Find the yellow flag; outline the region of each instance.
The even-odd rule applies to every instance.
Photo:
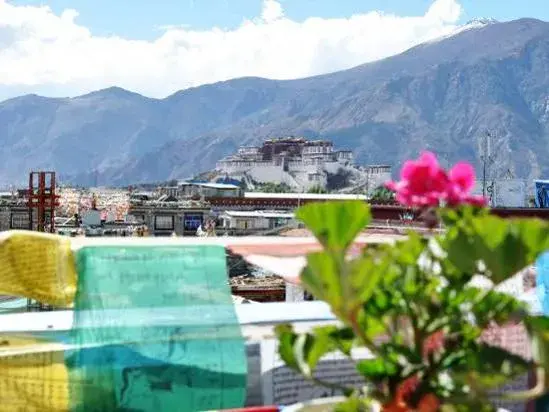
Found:
[[[0,409],[15,412],[64,412],[69,410],[69,388],[68,373],[64,361],[64,353],[59,344],[44,342],[29,336],[10,336],[0,335]]]
[[[73,255],[70,246],[70,240],[57,235],[28,231],[11,231],[0,233],[0,294],[31,298],[43,303],[61,307],[69,307],[73,304],[76,288],[76,281],[77,277]]]

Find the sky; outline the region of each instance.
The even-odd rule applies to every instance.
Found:
[[[549,8],[544,0],[218,0],[0,0],[0,100],[31,92],[48,96],[73,96],[112,86],[118,86],[152,97],[162,98],[181,89],[243,76],[258,76],[279,79],[298,78],[340,70],[394,55],[422,42],[452,33],[469,20],[479,17],[492,18],[503,21],[523,17],[533,17],[549,21]]]

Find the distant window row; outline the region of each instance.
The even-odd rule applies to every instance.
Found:
[[[183,222],[183,227],[185,231],[193,231],[198,229],[198,227],[202,225],[203,221],[203,214],[199,213],[194,214],[186,214],[181,218]],[[154,223],[155,230],[175,230],[175,216],[171,215],[156,215]]]

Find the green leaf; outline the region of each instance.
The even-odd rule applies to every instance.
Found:
[[[549,318],[545,316],[530,316],[525,319],[524,323],[533,342],[532,349],[533,358],[537,365],[543,369],[544,381],[543,379],[545,392],[549,392]]]
[[[371,219],[370,206],[361,201],[345,201],[337,202],[310,203],[298,209],[295,216],[302,221],[324,247],[330,250],[342,253],[346,251],[358,234],[367,226]]]
[[[388,320],[386,316],[381,317],[379,316],[369,314],[365,309],[366,305],[365,305],[358,311],[357,318],[357,322],[360,328],[368,340],[373,341],[378,337],[386,333]]]
[[[489,210],[486,208],[482,208],[471,206],[464,205],[456,208],[441,208],[437,210],[439,216],[446,226],[452,227],[461,222],[469,220],[477,216],[484,216],[489,214]]]
[[[423,361],[422,355],[411,348],[407,346],[399,344],[393,343],[388,343],[384,345],[383,349],[386,353],[390,353],[391,355],[400,366],[406,366],[416,364],[421,364]]]
[[[525,305],[512,296],[508,294],[495,291],[483,291],[478,288],[478,294],[476,295],[482,298],[474,303],[472,309],[477,325],[482,328],[486,327],[489,323],[494,322],[500,325],[503,325],[513,318],[520,314],[525,313]]]
[[[307,257],[307,265],[303,270],[301,274],[301,280],[304,287],[314,296],[318,299],[324,301],[330,305],[334,311],[340,313],[343,306],[343,301],[342,278],[341,269],[342,261],[338,261],[333,255],[325,252],[310,253]]]
[[[347,289],[347,293],[351,299],[356,300],[356,306],[369,299],[378,285],[381,277],[387,273],[391,262],[387,260],[376,261],[369,256],[363,256],[348,263],[348,272],[347,279],[343,279],[343,286]]]
[[[511,353],[504,349],[498,347],[485,344],[480,344],[477,351],[469,351],[464,367],[459,366],[454,368],[451,373],[460,380],[467,383],[476,392],[483,393],[488,390],[502,385],[528,372],[533,366],[532,362]]]
[[[283,361],[291,368],[298,371],[307,377],[311,377],[313,372],[321,358],[325,355],[338,349],[338,341],[332,338],[328,330],[323,331],[321,328],[317,334],[296,334],[290,325],[280,325],[275,328],[275,332],[279,340],[279,353]]]
[[[545,341],[549,342],[549,317],[545,316],[528,316],[524,320],[526,328],[531,335],[536,335]]]
[[[395,243],[395,244],[390,250],[390,258],[397,261],[400,265],[416,266],[419,258],[425,251],[429,240],[414,232],[409,232],[408,236],[405,240],[401,240]]]
[[[350,327],[342,327],[344,328],[332,325],[314,328],[314,332],[317,337],[322,336],[323,339],[326,339],[331,342],[331,347],[340,351],[345,355],[350,356],[352,348],[355,346],[356,337],[353,331]]]
[[[455,404],[445,404],[441,406],[441,412],[497,412],[498,408],[488,403],[484,402],[481,400],[470,399],[469,403]]]
[[[401,369],[398,364],[395,363],[386,358],[373,358],[359,361],[356,366],[358,371],[366,380],[375,384],[381,383],[391,378],[399,376]]]
[[[545,369],[547,378],[549,377],[549,317],[543,316],[529,316],[525,318],[524,323],[534,343],[533,348],[533,357],[538,364]],[[549,386],[549,379],[546,379],[546,386]]]
[[[379,319],[388,314],[393,308],[391,298],[388,293],[380,288],[380,289],[375,290],[370,299],[364,303],[363,308],[366,315],[374,318]]]
[[[352,396],[343,402],[337,404],[334,409],[335,412],[371,412],[372,410],[371,401],[367,399],[361,398],[354,396]]]
[[[475,236],[467,233],[465,231],[458,228],[448,229],[445,235],[437,237],[438,243],[447,254],[446,261],[442,261],[446,267],[448,262],[458,269],[457,276],[452,276],[453,280],[460,280],[463,274],[469,274],[469,276],[462,281],[467,282],[476,271],[477,267],[476,240]],[[446,269],[445,274],[449,273]]]
[[[278,338],[279,342],[279,346],[278,350],[281,358],[289,368],[300,371],[298,363],[294,353],[294,346],[297,336],[293,331],[293,326],[285,324],[283,325],[279,325],[275,328],[275,332]]]
[[[307,255],[307,264],[300,277],[305,288],[318,299],[322,300],[329,304],[336,315],[342,317],[347,317],[358,309],[364,301],[370,297],[378,284],[380,279],[386,272],[389,262],[385,261],[376,261],[370,256],[366,255],[348,262],[338,258],[332,254],[324,252],[318,252]]]
[[[486,274],[497,284],[507,279],[525,267],[534,262],[539,255],[549,248],[549,224],[545,221],[534,219],[504,219],[491,215],[480,215],[461,220],[448,230],[446,234],[438,238],[439,243],[447,253],[447,260],[462,272],[468,274],[474,274],[478,272],[478,265],[481,261],[486,268]]]
[[[533,219],[517,219],[507,220],[491,216],[486,216],[474,220],[474,226],[478,239],[477,246],[478,256],[486,265],[494,282],[499,283],[535,261],[539,255],[549,248],[549,225],[544,221]]]
[[[469,260],[472,258],[466,255],[460,259],[459,250],[457,254],[452,249],[448,254],[448,259],[438,260],[441,267],[441,272],[450,283],[454,287],[458,289],[466,285],[478,271],[475,269],[473,261],[469,262],[461,260],[464,258]]]

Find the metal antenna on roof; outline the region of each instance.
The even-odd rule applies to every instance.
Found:
[[[483,167],[482,172],[482,193],[485,198],[487,189],[487,173],[490,167],[494,161],[494,157],[491,152],[492,135],[488,130],[483,137],[482,144],[480,159]]]

